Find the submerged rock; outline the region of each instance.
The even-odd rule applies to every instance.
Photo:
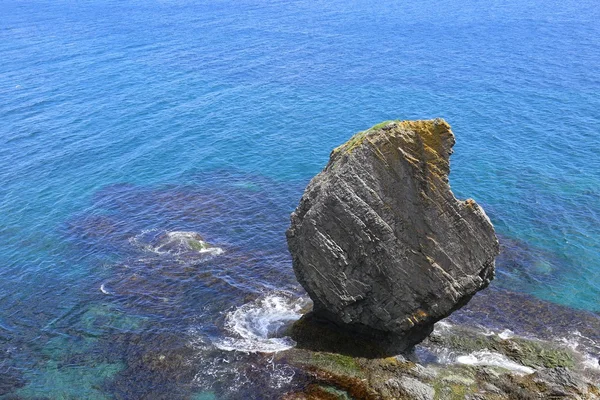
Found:
[[[476,292],[486,287],[494,276],[494,261],[499,249],[493,226],[484,212],[473,200],[460,201],[455,198],[448,183],[449,159],[455,140],[448,124],[443,119],[424,121],[387,122],[355,135],[346,143],[332,151],[327,167],[311,181],[291,219],[287,237],[296,276],[313,300],[315,315],[353,332],[376,339],[390,350],[403,350],[421,341],[432,331],[434,323],[466,304]]]
[[[167,254],[178,255],[190,252],[197,252],[202,253],[206,252],[220,254],[222,250],[211,245],[205,241],[201,235],[195,232],[179,231],[167,231],[155,237],[151,244],[151,250],[159,254]]]

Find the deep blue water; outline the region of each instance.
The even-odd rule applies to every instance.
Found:
[[[309,180],[326,164],[330,150],[357,132],[384,120],[444,117],[452,126],[457,138],[450,179],[456,196],[476,198],[494,222],[503,246],[494,287],[527,294],[552,303],[600,313],[600,7],[595,0],[472,1],[467,4],[444,0],[414,2],[322,1],[30,1],[4,0],[0,5],[0,338],[0,394],[10,398],[265,398],[285,389],[291,372],[256,355],[223,349],[236,340],[231,324],[242,304],[256,304],[249,314],[268,326],[272,313],[292,318],[301,291],[294,278],[284,236],[290,216]],[[172,232],[197,232],[223,254],[158,250]]]

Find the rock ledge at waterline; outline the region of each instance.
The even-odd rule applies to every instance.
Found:
[[[449,159],[455,139],[450,127],[443,119],[418,121],[391,121],[382,123],[355,135],[346,143],[332,151],[329,162],[323,171],[312,179],[292,216],[287,238],[296,276],[314,302],[313,317],[333,323],[345,331],[371,338],[394,351],[403,350],[419,342],[432,332],[434,323],[466,304],[476,292],[486,287],[494,275],[494,261],[500,249],[492,224],[481,207],[473,200],[460,201],[455,198],[448,183]]]

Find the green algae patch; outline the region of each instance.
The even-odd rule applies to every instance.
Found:
[[[398,123],[401,121],[397,120],[387,120],[373,126],[366,131],[372,131],[380,129],[392,123]]]
[[[471,353],[485,349],[499,353],[519,364],[533,368],[551,368],[562,367],[571,368],[575,366],[575,358],[573,353],[570,349],[558,346],[549,342],[533,339],[517,338],[503,339],[495,335],[486,336],[472,331],[458,329],[456,332],[430,336],[430,341],[456,351],[467,353]]]
[[[356,134],[349,140],[341,146],[335,148],[332,152],[332,154],[337,154],[343,151],[350,153],[363,142],[365,138],[369,131],[361,131]]]
[[[344,355],[332,353],[293,350],[288,353],[288,361],[294,364],[310,368],[316,368],[330,373],[350,376],[354,377],[362,375],[361,367],[355,358]]]
[[[555,368],[560,367],[572,368],[575,364],[574,356],[569,350],[557,347],[545,342],[522,339],[514,339],[501,342],[501,346],[506,356],[526,366],[533,367]]]
[[[346,142],[333,150],[331,154],[332,158],[339,154],[350,154],[366,140],[372,138],[374,142],[378,142],[378,146],[372,146],[377,150],[376,156],[385,162],[387,157],[382,153],[388,152],[392,154],[397,152],[396,140],[383,141],[381,137],[393,138],[402,136],[407,131],[413,131],[417,133],[417,140],[411,140],[403,144],[407,147],[402,154],[407,160],[420,168],[420,160],[425,160],[429,170],[434,176],[441,177],[446,176],[449,172],[449,155],[454,142],[454,137],[448,124],[442,118],[433,120],[424,120],[410,121],[390,120],[379,123],[366,130],[357,133]]]
[[[478,391],[478,383],[472,368],[467,366],[452,366],[443,370],[432,380],[431,384],[435,391],[434,400],[462,400],[475,393]]]
[[[389,381],[404,375],[412,375],[415,364],[405,360],[394,357],[380,358],[370,358],[354,357],[335,353],[319,352],[297,348],[286,351],[280,357],[285,362],[306,373],[311,379],[312,383],[320,386],[319,397],[309,397],[317,395],[311,391],[316,388],[309,385],[303,392],[304,398],[327,399],[350,399],[379,400],[383,398],[398,398],[398,388],[390,387]],[[323,392],[323,388],[328,386],[334,389],[327,395]]]
[[[293,349],[285,352],[282,356],[287,363],[303,371],[310,376],[314,383],[324,387],[328,386],[335,389],[335,393],[330,391],[330,395],[318,397],[324,399],[344,399],[348,398],[359,399],[376,399],[377,394],[369,384],[369,373],[363,368],[362,363],[363,359],[355,358],[350,356],[333,353],[319,352],[301,349]],[[318,390],[322,392],[322,388]]]
[[[470,387],[466,387],[459,384],[451,384],[441,383],[438,385],[434,385],[435,395],[434,400],[464,400],[468,394],[474,393]]]
[[[355,400],[349,393],[336,387],[326,384],[313,383],[307,386],[304,390],[285,394],[280,400]]]
[[[388,120],[377,124],[366,130],[358,132],[350,138],[347,142],[340,146],[334,149],[332,153],[335,154],[344,151],[347,153],[351,153],[354,149],[361,145],[368,135],[368,134],[372,132],[381,129],[389,124],[396,123],[400,122],[396,120]]]
[[[193,239],[189,239],[188,242],[189,247],[193,250],[198,251],[202,251],[210,248],[211,246],[205,242],[198,240]]]
[[[313,359],[313,365],[321,368],[328,369],[334,372],[338,372],[344,374],[344,375],[357,376],[361,374],[361,369],[355,359],[349,356],[330,353],[315,353]]]
[[[308,388],[307,393],[309,398],[314,397],[324,400],[353,400],[353,398],[345,391],[329,385],[324,385],[319,384],[315,385],[312,385]]]

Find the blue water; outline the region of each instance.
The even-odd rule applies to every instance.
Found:
[[[330,150],[360,130],[384,120],[444,117],[452,126],[457,138],[450,179],[457,197],[472,197],[482,204],[495,225],[503,246],[494,287],[522,293],[576,309],[600,313],[600,7],[595,0],[472,1],[468,4],[427,0],[408,4],[392,1],[134,1],[4,0],[0,5],[0,312],[0,394],[10,398],[101,398],[268,398],[288,389],[290,371],[265,365],[260,357],[214,347],[227,333],[227,314],[241,305],[277,293],[302,295],[291,269],[283,232],[307,182],[326,164]],[[197,232],[224,251],[220,256],[152,252],[161,236],[176,231]]]

